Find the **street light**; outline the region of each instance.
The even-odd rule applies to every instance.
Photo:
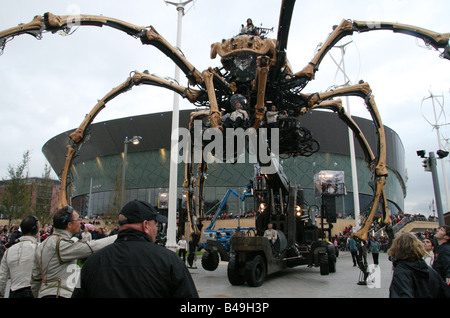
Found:
[[[132,140],[129,140],[134,144],[132,145],[137,145],[139,144],[141,139],[143,138],[139,136],[134,136]]]
[[[435,194],[436,204],[438,215],[439,226],[445,225],[441,196],[437,171],[437,165],[436,158],[434,152],[430,152],[428,157],[425,156],[425,150],[420,150],[416,152],[418,156],[424,159],[423,164],[425,171],[431,171],[432,173],[433,185]],[[449,152],[442,150],[437,150],[438,159],[442,159],[448,156]]]
[[[436,154],[437,153],[439,159],[442,159],[448,156],[449,152],[447,151],[441,150],[437,150]]]
[[[168,216],[166,249],[167,248],[175,251],[177,247],[176,236],[176,232],[177,226],[176,222],[177,206],[177,189],[178,163],[177,159],[178,153],[173,149],[177,149],[179,134],[179,97],[178,93],[174,93],[174,99],[172,117],[171,153],[169,172],[169,195]],[[177,48],[181,49],[182,18],[185,13],[185,6],[194,0],[191,0],[175,2],[165,0],[165,4],[175,5],[178,12],[177,31],[177,41],[176,39]],[[175,66],[175,79],[178,84],[180,71],[179,66]]]
[[[142,137],[140,136],[136,136],[132,137],[129,141],[128,136],[126,136],[124,142],[124,150],[123,163],[122,172],[121,193],[121,207],[123,207],[124,203],[125,182],[126,173],[127,157],[128,148],[128,144],[131,143],[134,145],[138,145],[142,139]]]
[[[425,150],[418,150],[417,153],[418,156],[422,158],[425,158],[425,154],[426,154]]]

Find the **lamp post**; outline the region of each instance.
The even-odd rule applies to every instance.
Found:
[[[177,93],[174,93],[174,99],[172,117],[172,125],[171,146],[169,180],[169,196],[168,213],[167,236],[166,248],[176,251],[177,246],[176,241],[176,232],[177,194],[177,186],[178,164],[177,160],[178,152],[177,154],[179,133],[178,129],[179,123],[179,97]],[[185,12],[184,10],[186,5],[193,1],[193,0],[174,2],[165,0],[166,4],[175,5],[178,12],[177,31],[177,47],[180,48],[181,46],[182,18]],[[178,66],[175,66],[175,79],[177,83],[179,82],[180,72]]]
[[[434,152],[430,152],[428,157],[425,156],[425,150],[420,150],[416,152],[419,157],[424,158],[423,162],[423,166],[426,171],[431,171],[432,174],[433,184],[435,195],[436,205],[438,216],[439,226],[445,225],[445,221],[444,221],[442,201],[441,197],[438,177],[437,170],[437,163],[436,158]],[[436,151],[438,155],[438,159],[442,159],[448,156],[449,152],[441,150]]]
[[[122,168],[121,192],[121,207],[123,207],[124,203],[125,182],[126,173],[127,157],[128,148],[128,144],[131,143],[134,145],[138,145],[142,139],[142,137],[140,136],[136,136],[132,137],[129,141],[128,136],[126,136],[124,142],[124,152]]]

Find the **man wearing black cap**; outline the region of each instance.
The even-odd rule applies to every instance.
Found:
[[[135,298],[145,297],[182,298],[197,298],[198,294],[195,285],[189,272],[176,253],[154,243],[158,230],[157,223],[167,223],[167,218],[157,212],[153,206],[146,202],[135,200],[127,203],[122,209],[119,215],[119,232],[117,240],[111,245],[104,248],[88,258],[82,269],[79,287],[75,289],[72,297],[77,298],[116,298],[120,297]]]

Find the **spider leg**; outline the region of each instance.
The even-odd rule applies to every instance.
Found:
[[[73,160],[73,157],[76,151],[74,147],[70,144],[66,146],[67,150],[67,154],[66,156],[64,168],[61,176],[61,180],[60,197],[59,202],[58,209],[62,208],[65,206],[69,205],[68,194],[67,187],[68,189],[68,173]]]
[[[71,143],[67,147],[68,149],[65,166],[61,176],[62,185],[60,195],[60,208],[68,204],[68,195],[67,191],[68,175],[70,167],[75,155],[86,139],[86,132],[95,118],[105,107],[107,102],[138,85],[148,85],[157,86],[169,89],[176,92],[193,103],[205,93],[201,90],[192,90],[161,78],[148,74],[135,71],[133,75],[128,78],[124,82],[104,96],[85,117],[81,124],[74,132],[70,134]],[[203,207],[203,201],[204,183],[206,179],[207,164],[203,160],[203,148],[200,156],[202,161],[198,166],[197,173],[194,170],[193,153],[194,155],[194,143],[192,143],[189,154],[191,157],[186,160],[185,178],[184,185],[188,201],[188,214],[191,220],[192,229],[195,235],[200,233],[197,215],[202,217]],[[213,82],[214,74],[208,71],[203,72],[210,102],[210,110],[196,112],[191,115],[191,127],[195,119],[201,119],[208,117],[211,124],[214,128],[221,129],[221,114],[218,109]],[[197,186],[197,195],[193,194]]]
[[[354,121],[351,116],[348,115],[342,105],[342,101],[339,99],[335,100],[326,100],[312,106],[311,109],[319,109],[317,108],[329,109],[337,113],[339,117],[353,132],[355,137],[358,141],[365,155],[366,161],[369,165],[375,161],[375,156],[367,140],[358,125]]]
[[[191,231],[190,236],[194,235],[194,241],[196,235],[200,239],[201,229],[201,222],[204,216],[204,186],[206,178],[206,173],[208,169],[208,165],[203,161],[197,165],[196,174],[194,171],[194,165],[188,165],[187,174],[191,180],[189,183],[190,187],[184,191],[187,199],[187,205],[188,219],[191,227]],[[203,149],[200,154],[203,156]]]
[[[134,86],[143,85],[149,85],[161,87],[169,89],[188,99],[191,103],[195,102],[203,93],[202,91],[189,89],[185,87],[150,74],[142,73],[135,71],[132,75],[125,80],[122,84],[114,88],[101,99],[97,103],[85,117],[81,124],[69,135],[70,139],[70,143],[67,146],[68,151],[67,152],[65,165],[61,175],[61,187],[59,209],[67,205],[68,205],[68,195],[67,191],[68,175],[70,167],[75,155],[79,150],[86,139],[87,134],[86,132],[97,115],[105,108],[107,103],[121,94],[131,90]]]
[[[73,15],[59,16],[48,12],[41,16],[35,16],[31,22],[14,27],[6,30],[0,31],[0,53],[3,52],[5,46],[8,41],[16,36],[23,34],[28,34],[33,36],[38,39],[42,39],[42,33],[48,31],[54,33],[61,31],[68,35],[71,27],[86,26],[93,26],[100,27],[107,26],[116,29],[136,38],[139,38],[144,45],[152,45],[158,49],[172,60],[184,73],[187,77],[191,85],[204,83],[201,74],[183,55],[178,49],[174,47],[163,37],[157,32],[153,26],[147,27],[139,26],[123,21],[109,17],[90,15]]]
[[[222,116],[220,111],[219,110],[214,85],[214,73],[208,70],[204,70],[202,74],[207,91],[209,101],[210,105],[209,107],[210,109],[210,118],[211,126],[214,128],[221,128]]]
[[[86,116],[82,123],[70,137],[73,141],[77,143],[84,138],[84,131],[89,124],[91,123],[101,110],[105,107],[106,103],[125,92],[132,89],[132,87],[144,84],[144,85],[148,85],[162,87],[173,91],[188,99],[192,104],[202,95],[203,91],[190,89],[151,74],[143,73],[136,71],[134,71],[132,76],[131,76],[124,82],[112,90],[100,100],[98,102],[91,111]]]
[[[265,96],[266,86],[269,70],[270,61],[269,58],[260,56],[257,60],[257,71],[256,75],[257,89],[257,101],[255,107],[255,119],[253,127],[256,131],[264,118],[265,110],[264,111],[265,103]]]
[[[189,153],[185,166],[185,179],[183,185],[186,194],[188,215],[191,227],[193,243],[195,247],[200,237],[201,229],[199,221],[204,217],[204,184],[207,176],[205,176],[208,166],[204,159],[204,146],[201,140],[196,142],[195,138],[199,138],[198,133],[202,136],[205,125],[204,121],[208,120],[210,126],[214,129],[222,130],[222,115],[218,107],[217,99],[214,80],[221,80],[221,77],[211,69],[202,72],[202,75],[208,96],[209,104],[209,110],[194,112],[191,115],[189,128],[191,133],[191,143],[188,149]],[[195,127],[194,122],[197,120],[202,122],[201,132],[194,131]],[[198,162],[197,171],[194,171],[194,163]]]
[[[422,39],[426,45],[432,46],[436,50],[443,49],[442,57],[446,59],[450,59],[450,33],[440,33],[436,32],[426,29],[415,26],[405,24],[397,23],[385,22],[363,21],[359,21],[353,20],[353,29],[358,32],[365,32],[379,30],[390,30],[396,33],[404,34],[416,37]]]
[[[150,30],[147,30],[145,36],[141,36],[141,40],[143,44],[149,44],[154,46],[175,62],[175,63],[182,71],[187,77],[191,85],[199,84],[203,83],[203,79],[201,73],[182,55],[178,49],[174,47],[163,37],[156,31],[154,27],[150,26]]]
[[[204,184],[206,177],[206,172],[208,168],[207,164],[203,161],[203,147],[201,147],[200,155],[201,157],[201,161],[197,166],[196,172],[195,169],[194,158],[196,149],[196,144],[194,140],[195,136],[191,134],[191,143],[188,151],[190,158],[186,161],[185,178],[184,186],[187,203],[187,217],[190,225],[189,242],[190,246],[189,247],[192,252],[188,257],[188,263],[192,266],[193,261],[196,250],[201,237],[202,223],[203,217],[204,199],[203,195],[204,189]],[[204,111],[200,114],[197,112],[191,114],[190,129],[191,133],[195,120],[202,117],[206,119],[210,112]],[[181,228],[181,232],[183,233],[185,229]],[[184,220],[179,223],[184,225]]]
[[[355,85],[337,89],[329,92],[319,93],[309,95],[308,109],[314,109],[321,108],[330,109],[336,112],[340,118],[352,129],[364,153],[370,169],[373,171],[374,175],[373,185],[374,197],[370,211],[367,217],[364,221],[359,231],[354,235],[364,240],[368,238],[368,233],[379,204],[381,202],[383,222],[386,224],[392,224],[387,204],[387,200],[384,188],[388,174],[386,166],[386,144],[384,128],[370,87],[367,83]],[[364,99],[369,112],[376,127],[377,141],[377,156],[374,155],[368,143],[361,130],[349,115],[345,113],[340,100],[332,100],[330,99],[341,96],[357,96]]]
[[[334,45],[346,36],[351,35],[355,32],[366,32],[380,30],[390,30],[394,32],[413,36],[422,39],[426,44],[431,46],[437,50],[439,49],[443,49],[441,56],[446,59],[450,59],[450,46],[449,42],[450,38],[450,33],[439,33],[414,26],[404,24],[385,22],[352,21],[343,19],[338,26],[335,26],[333,31],[326,40],[311,61],[300,71],[293,75],[297,77],[303,77],[313,81],[315,73],[318,69],[321,62],[326,55]]]
[[[196,181],[197,185],[197,190],[195,194],[193,191],[186,191],[187,199],[188,213],[188,217],[189,223],[191,227],[190,238],[189,242],[191,253],[189,253],[188,259],[188,263],[192,265],[197,249],[199,243],[201,238],[202,225],[202,221],[204,217],[204,185],[206,178],[206,173],[208,169],[208,165],[202,160],[202,162],[198,164],[197,169]],[[202,150],[202,159],[203,157],[203,148]],[[180,222],[180,223],[184,225],[184,222]]]
[[[189,123],[190,139],[187,149],[185,165],[185,179],[183,184],[187,201],[187,213],[191,228],[191,234],[194,234],[194,241],[201,232],[200,224],[203,217],[204,199],[203,195],[204,189],[204,183],[206,179],[206,173],[208,169],[208,165],[204,160],[204,149],[201,138],[204,126],[203,123],[209,119],[210,117],[210,111],[206,110],[191,113],[190,124]],[[197,127],[194,123],[195,121],[202,122],[202,125],[200,131],[196,131]],[[196,170],[195,168],[195,164],[198,163]]]
[[[312,94],[308,103],[309,108],[313,107],[313,105],[329,99],[342,96],[356,96],[364,99],[365,103],[375,125],[378,137],[378,157],[376,162],[375,171],[377,176],[387,176],[386,161],[385,136],[384,127],[382,124],[381,118],[378,111],[372,91],[368,83],[362,83],[364,84],[354,85],[337,89],[332,91],[321,93]]]

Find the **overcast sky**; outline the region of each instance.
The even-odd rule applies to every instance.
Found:
[[[47,33],[39,41],[28,35],[23,35],[8,43],[0,60],[0,150],[0,178],[6,178],[8,164],[17,165],[26,149],[31,151],[30,176],[41,176],[46,162],[41,150],[43,145],[54,136],[78,126],[99,99],[125,80],[133,70],[146,71],[159,75],[173,77],[175,65],[155,47],[141,45],[140,41],[112,28],[82,27],[69,36]],[[422,161],[415,153],[423,148],[427,153],[439,149],[436,131],[430,124],[435,122],[431,99],[421,102],[432,93],[444,97],[439,100],[447,114],[441,114],[439,124],[449,123],[450,83],[450,61],[439,58],[439,52],[425,48],[421,40],[389,31],[375,31],[344,38],[339,44],[351,43],[347,46],[345,62],[347,73],[353,85],[362,79],[371,85],[383,123],[398,133],[404,145],[408,178],[405,212],[430,214],[429,207],[434,195],[431,173],[423,171]],[[333,26],[345,19],[368,21],[383,21],[405,23],[444,33],[450,32],[450,1],[412,1],[402,0],[344,1],[297,1],[294,10],[287,50],[288,58],[294,71],[299,71],[310,61],[318,44],[326,39]],[[210,45],[237,34],[240,26],[250,17],[256,25],[275,29],[269,36],[276,37],[281,0],[227,0],[198,0],[192,5],[188,5],[183,19],[182,50],[189,61],[200,71],[220,64],[220,59],[210,60]],[[176,44],[177,12],[174,6],[168,5],[162,0],[128,1],[25,0],[11,1],[1,0],[0,31],[31,21],[34,16],[50,12],[59,15],[84,14],[109,16],[141,26],[152,26],[172,44]],[[156,87],[141,86],[112,100],[94,122],[173,109],[173,93]],[[323,62],[315,79],[304,89],[305,93],[319,92],[344,82],[329,55]],[[450,160],[437,162],[444,208],[448,212],[443,178],[450,179]],[[352,115],[369,118],[364,104],[358,99],[350,98],[350,110]],[[439,128],[443,138],[450,138],[448,125]],[[331,53],[335,60],[340,59],[340,50],[334,49]],[[181,100],[180,109],[192,107],[185,100]],[[445,163],[447,172],[445,178],[440,167]],[[436,111],[441,112],[440,106],[436,103]],[[186,85],[186,80],[182,77],[181,84]]]

